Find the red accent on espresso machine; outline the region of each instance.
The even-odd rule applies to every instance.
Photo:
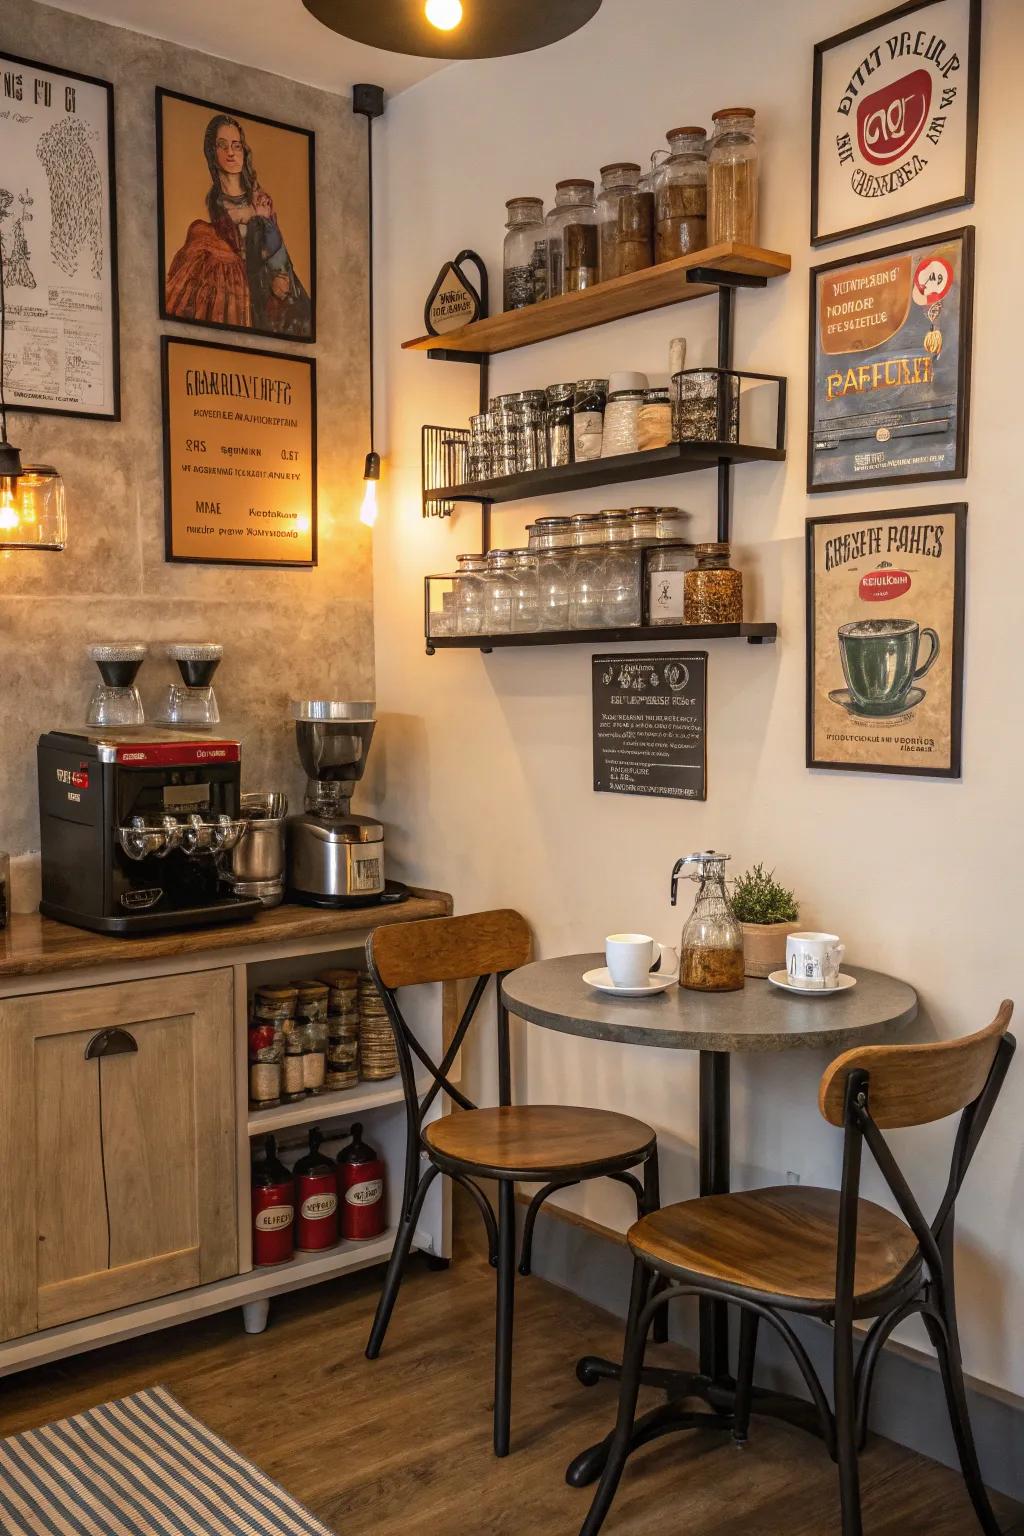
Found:
[[[362,1124],[354,1123],[351,1130],[352,1142],[338,1160],[337,1169],[338,1189],[341,1200],[341,1230],[343,1238],[356,1241],[367,1240],[380,1235],[385,1229],[385,1165],[374,1150],[362,1140]]]

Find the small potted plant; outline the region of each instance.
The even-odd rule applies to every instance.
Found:
[[[799,911],[793,893],[775,880],[774,871],[767,872],[759,862],[735,880],[731,901],[732,907],[743,933],[745,974],[750,977],[765,978],[773,971],[786,967],[786,938],[799,928]]]

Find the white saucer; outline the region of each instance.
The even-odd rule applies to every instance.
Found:
[[[775,986],[790,993],[817,998],[834,996],[857,985],[857,977],[844,973],[839,973],[836,986],[832,988],[809,988],[792,984],[786,970],[780,969],[769,974],[767,979]]]
[[[582,979],[590,986],[604,993],[618,996],[633,997],[649,996],[660,993],[679,983],[676,974],[651,973],[645,983],[637,987],[622,987],[614,985],[608,967],[600,967],[584,973]]]

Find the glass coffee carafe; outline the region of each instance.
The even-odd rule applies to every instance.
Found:
[[[726,889],[724,866],[731,856],[710,850],[691,854],[677,860],[671,877],[671,903],[676,906],[680,871],[688,864],[697,865],[697,873],[684,877],[700,883],[692,912],[682,930],[681,945],[680,984],[688,989],[710,992],[739,990],[744,986],[745,976],[742,929],[733,912]]]

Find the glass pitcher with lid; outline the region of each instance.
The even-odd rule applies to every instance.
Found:
[[[732,855],[709,850],[684,856],[676,861],[671,878],[671,904],[676,906],[679,878],[687,878],[700,883],[692,912],[682,930],[680,984],[692,990],[715,992],[739,990],[745,985],[742,929],[733,912],[726,889],[724,865]],[[694,874],[681,877],[680,872],[688,863],[698,866]]]

